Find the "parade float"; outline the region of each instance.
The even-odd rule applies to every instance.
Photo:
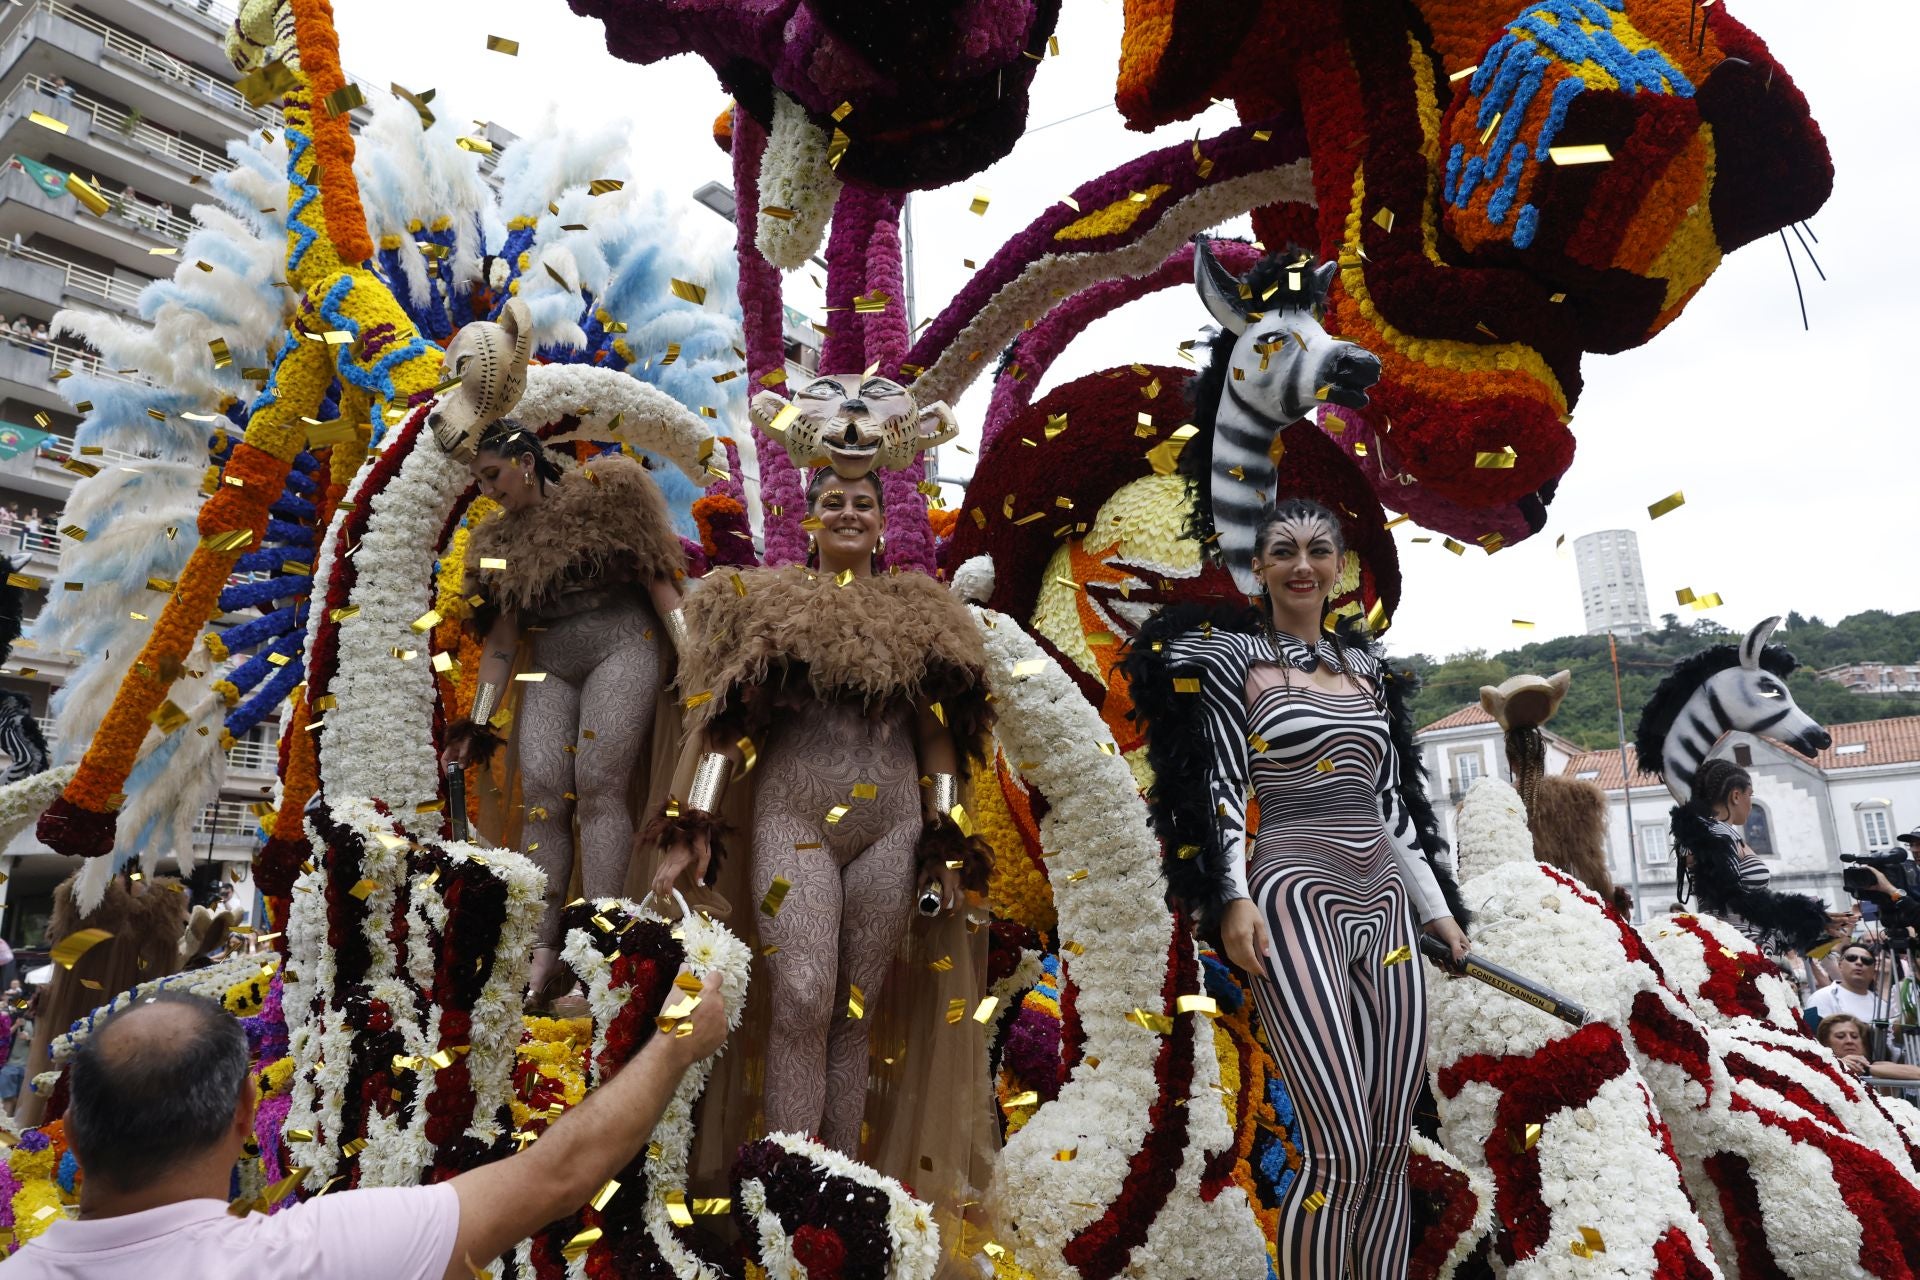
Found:
[[[960,510],[947,511],[913,450],[883,476],[887,570],[945,581],[978,627],[996,721],[966,815],[995,862],[966,919],[988,950],[985,986],[939,1012],[988,1041],[974,1066],[998,1148],[978,1180],[892,1175],[798,1133],[762,1133],[733,1153],[723,1195],[692,1183],[707,1062],[688,1075],[647,1151],[616,1189],[484,1269],[499,1275],[1168,1277],[1277,1275],[1273,1224],[1301,1169],[1297,1120],[1245,985],[1174,909],[1141,790],[1152,783],[1120,658],[1154,607],[1242,591],[1220,554],[1246,533],[1246,490],[1310,495],[1339,512],[1347,547],[1335,612],[1384,633],[1401,593],[1389,511],[1489,552],[1539,532],[1572,453],[1581,359],[1655,339],[1733,249],[1813,213],[1832,182],[1823,141],[1787,72],[1727,8],[1655,0],[1285,5],[1129,0],[1116,101],[1141,129],[1229,100],[1242,123],[1089,176],[1010,238],[917,334],[904,309],[903,197],[965,179],[1017,146],[1059,4],[825,6],[573,1],[634,64],[694,52],[733,97],[715,131],[735,170],[735,252],[701,259],[617,166],[611,136],[507,149],[495,191],[478,174],[490,146],[409,99],[348,85],[327,0],[252,0],[228,37],[241,88],[284,113],[281,129],[237,145],[175,273],[142,301],[151,329],[67,312],[59,323],[152,385],[74,377],[62,385],[86,415],[77,439],[148,459],[82,478],[63,518],[83,526],[38,632],[95,655],[60,696],[55,767],[0,788],[0,809],[87,864],[70,892],[84,915],[120,873],[193,860],[186,830],[220,785],[225,750],[270,717],[280,724],[280,778],[254,863],[273,946],[155,981],[213,995],[246,1023],[264,1103],[235,1210],[267,1212],[340,1189],[438,1181],[520,1149],[644,1043],[680,969],[718,974],[736,1014],[761,977],[739,924],[620,897],[571,904],[562,955],[586,996],[585,1018],[528,1017],[522,1003],[543,876],[480,797],[513,789],[498,763],[442,771],[448,727],[472,713],[482,654],[466,628],[472,530],[490,511],[432,423],[469,376],[447,344],[518,302],[531,322],[515,420],[584,461],[615,450],[649,460],[699,577],[806,559],[806,480],[789,438],[781,274],[822,252],[829,318],[820,369],[877,372],[931,406],[991,379],[976,472]],[[1764,955],[1711,916],[1666,916],[1638,930],[1529,839],[1523,800],[1484,782],[1461,815],[1458,861],[1476,912],[1476,948],[1584,1006],[1583,1026],[1432,969],[1431,1118],[1413,1138],[1414,1275],[1900,1276],[1917,1267],[1893,1226],[1919,1205],[1912,1110],[1863,1094],[1799,1028]],[[1158,290],[1199,284],[1221,330],[1192,369],[1133,363],[1035,390],[1089,321]],[[120,993],[53,1045],[45,1123],[20,1133],[0,1171],[0,1215],[17,1245],[74,1202],[58,1066]],[[1258,243],[1204,236],[1250,212]],[[898,1068],[877,1041],[875,1079]]]

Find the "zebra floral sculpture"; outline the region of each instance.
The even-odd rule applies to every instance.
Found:
[[[1671,838],[1684,857],[1679,890],[1684,899],[1690,881],[1707,912],[1739,915],[1766,945],[1808,950],[1830,940],[1831,928],[1826,905],[1813,897],[1768,891],[1766,866],[1745,849],[1737,824],[1716,818],[1713,807],[1752,785],[1741,775],[1695,792],[1714,747],[1730,731],[1764,734],[1809,757],[1831,745],[1831,735],[1795,704],[1786,682],[1799,663],[1786,649],[1766,643],[1781,619],[1775,615],[1759,623],[1737,644],[1720,645],[1681,660],[1654,691],[1636,726],[1636,748],[1640,767],[1662,777],[1677,802],[1670,815]]]

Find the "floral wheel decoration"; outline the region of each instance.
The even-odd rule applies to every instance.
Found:
[[[733,1209],[751,1263],[772,1280],[827,1280],[842,1276],[872,1276],[898,1280],[932,1280],[941,1257],[941,1241],[932,1210],[900,1184],[803,1135],[777,1133],[744,1146],[732,1170]]]
[[[587,1056],[588,1084],[598,1084],[631,1060],[655,1034],[671,1034],[672,1020],[655,1012],[686,1004],[709,975],[717,974],[733,1027],[743,1016],[751,957],[745,945],[718,923],[690,912],[674,923],[624,899],[573,904],[566,914],[563,959],[585,983],[592,1020],[592,1040]],[[693,1109],[707,1084],[715,1058],[708,1057],[687,1070],[666,1108],[647,1149],[610,1181],[613,1191],[519,1245],[512,1259],[515,1275],[548,1277],[566,1274],[674,1276],[692,1280],[720,1280],[728,1274],[723,1254],[694,1228],[693,1214],[715,1212],[716,1206],[687,1200],[687,1166],[693,1135]]]

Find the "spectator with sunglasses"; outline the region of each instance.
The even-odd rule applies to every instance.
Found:
[[[1811,1021],[1844,1014],[1857,1018],[1870,1026],[1876,1018],[1878,1002],[1875,984],[1878,957],[1874,948],[1866,942],[1850,941],[1840,947],[1837,954],[1839,979],[1813,994],[1806,1007]]]

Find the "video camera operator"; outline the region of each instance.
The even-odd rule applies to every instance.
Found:
[[[1873,1057],[1920,1063],[1920,1018],[1912,966],[1916,943],[1916,926],[1920,926],[1920,867],[1911,856],[1920,845],[1920,828],[1903,834],[1896,849],[1862,855],[1842,855],[1844,887],[1878,918],[1880,946],[1855,940],[1839,949],[1839,980],[1814,995],[1807,1012],[1823,1017],[1849,1013],[1866,1021],[1873,1031]]]
[[[1858,855],[1841,854],[1841,862],[1851,864],[1842,871],[1844,888],[1857,900],[1876,909],[1882,927],[1888,929],[1911,929],[1920,924],[1920,902],[1915,901],[1920,892],[1920,868],[1910,856],[1912,844],[1884,852]],[[1901,837],[1902,841],[1920,845],[1920,828]]]

